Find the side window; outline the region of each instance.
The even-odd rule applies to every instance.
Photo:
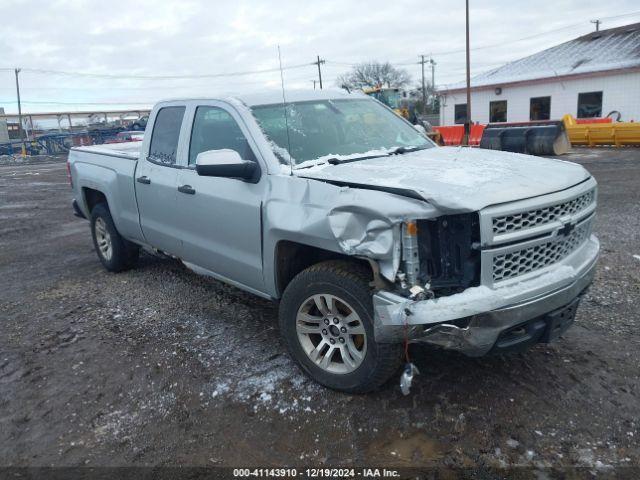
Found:
[[[535,97],[530,99],[530,120],[534,121],[539,120],[550,120],[550,114],[551,96],[545,97]]]
[[[464,124],[467,120],[467,107],[466,103],[464,104],[455,104],[454,109],[454,123],[457,124]]]
[[[149,153],[149,160],[158,163],[169,165],[175,165],[180,131],[185,111],[185,106],[176,106],[174,107],[165,107],[160,109],[157,115],[154,123]]]
[[[227,111],[217,107],[203,106],[197,107],[192,129],[189,153],[189,165],[196,164],[197,155],[202,152],[210,150],[229,149],[234,150],[239,153],[242,159],[254,161],[256,160],[247,140],[237,123]]]
[[[502,100],[498,101],[490,101],[490,123],[505,122],[507,121],[507,100]]]
[[[600,117],[602,113],[602,105],[603,91],[596,92],[580,93],[578,95],[578,100],[577,117],[579,118]]]

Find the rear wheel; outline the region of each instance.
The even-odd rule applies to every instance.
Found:
[[[373,310],[371,293],[367,279],[367,273],[358,264],[344,261],[328,261],[308,268],[295,277],[288,286],[283,296],[280,307],[280,329],[290,354],[310,377],[329,388],[351,393],[364,393],[380,387],[397,371],[401,360],[401,345],[375,343],[373,332]]]
[[[94,246],[96,252],[101,262],[106,269],[113,272],[118,272],[132,268],[136,265],[139,254],[139,247],[123,238],[116,229],[114,223],[107,205],[103,203],[97,205],[92,209],[91,216],[91,228]]]

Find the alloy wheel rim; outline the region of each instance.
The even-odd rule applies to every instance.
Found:
[[[318,294],[310,297],[304,301],[298,310],[296,317],[296,330],[299,342],[308,357],[316,365],[327,372],[337,374],[345,374],[353,372],[361,365],[366,355],[367,342],[364,324],[355,310],[344,300],[334,295],[328,294]]]
[[[103,257],[108,261],[111,259],[113,250],[112,245],[111,236],[107,230],[105,221],[101,218],[97,218],[95,222],[95,227],[96,241],[100,252]]]

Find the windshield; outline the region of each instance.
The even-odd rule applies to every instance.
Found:
[[[359,157],[383,156],[400,149],[405,150],[429,148],[435,145],[392,112],[373,100],[363,98],[353,99],[319,100],[288,103],[286,123],[283,104],[264,105],[252,107],[252,112],[266,136],[271,142],[275,153],[282,162],[288,164],[290,158],[294,166],[324,162],[330,159],[338,160],[355,159]]]
[[[379,100],[386,105],[393,109],[396,109],[400,107],[400,101],[401,97],[399,92],[396,90],[383,90],[379,92],[380,97]]]

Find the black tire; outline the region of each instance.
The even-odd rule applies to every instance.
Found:
[[[281,300],[279,312],[279,324],[282,337],[290,354],[306,374],[319,383],[329,388],[348,393],[365,393],[377,389],[389,380],[399,369],[402,358],[402,345],[376,343],[374,339],[372,291],[369,285],[367,271],[355,262],[341,261],[326,261],[310,267],[298,274],[288,285]],[[332,373],[323,369],[311,360],[301,344],[296,328],[296,317],[299,309],[312,295],[329,294],[344,300],[356,311],[366,331],[366,351],[361,364],[350,373]]]
[[[100,261],[107,270],[113,272],[119,272],[133,268],[137,263],[139,255],[139,247],[123,238],[116,229],[108,207],[106,203],[101,203],[92,208],[90,221],[92,236],[95,250]],[[96,229],[96,223],[101,220],[105,224],[103,225],[110,237],[111,249],[110,258],[107,258],[98,245]]]

